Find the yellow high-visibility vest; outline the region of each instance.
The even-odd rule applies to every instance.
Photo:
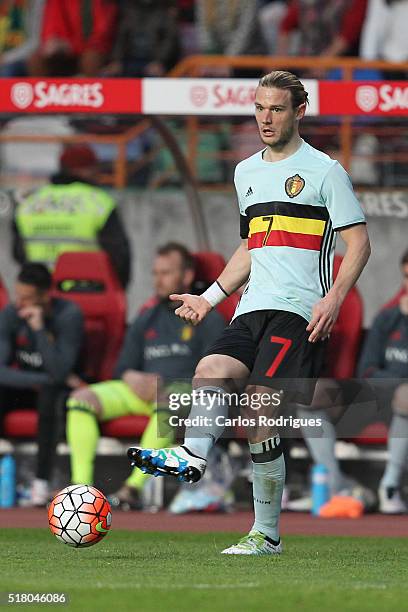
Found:
[[[24,242],[24,247],[27,260],[33,262],[41,262],[52,268],[61,253],[69,251],[92,251],[99,250],[98,239],[98,233],[102,229],[115,206],[113,198],[103,190],[95,186],[79,182],[67,184],[50,184],[41,188],[22,201],[18,203],[15,218],[18,231]]]

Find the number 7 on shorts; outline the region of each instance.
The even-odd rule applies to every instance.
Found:
[[[271,336],[270,341],[272,343],[276,343],[282,345],[278,353],[265,373],[265,376],[270,377],[274,375],[285,356],[292,344],[292,340],[286,338],[275,336]]]

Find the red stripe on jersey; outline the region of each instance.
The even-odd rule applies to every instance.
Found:
[[[263,243],[265,235],[265,232],[260,232],[252,234],[248,239],[248,249],[259,248],[263,246],[285,246],[304,249],[320,251],[322,239],[323,236],[302,234],[282,231],[283,230],[275,230],[270,233],[265,245]]]

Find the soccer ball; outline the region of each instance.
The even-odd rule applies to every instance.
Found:
[[[48,519],[51,532],[62,542],[76,548],[92,546],[100,541],[110,529],[112,517],[110,505],[103,493],[94,487],[86,485],[71,485],[60,491],[51,501],[48,511]]]

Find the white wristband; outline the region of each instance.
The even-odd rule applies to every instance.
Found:
[[[212,307],[214,307],[226,298],[228,295],[222,288],[218,282],[216,281],[200,296],[207,300]]]

